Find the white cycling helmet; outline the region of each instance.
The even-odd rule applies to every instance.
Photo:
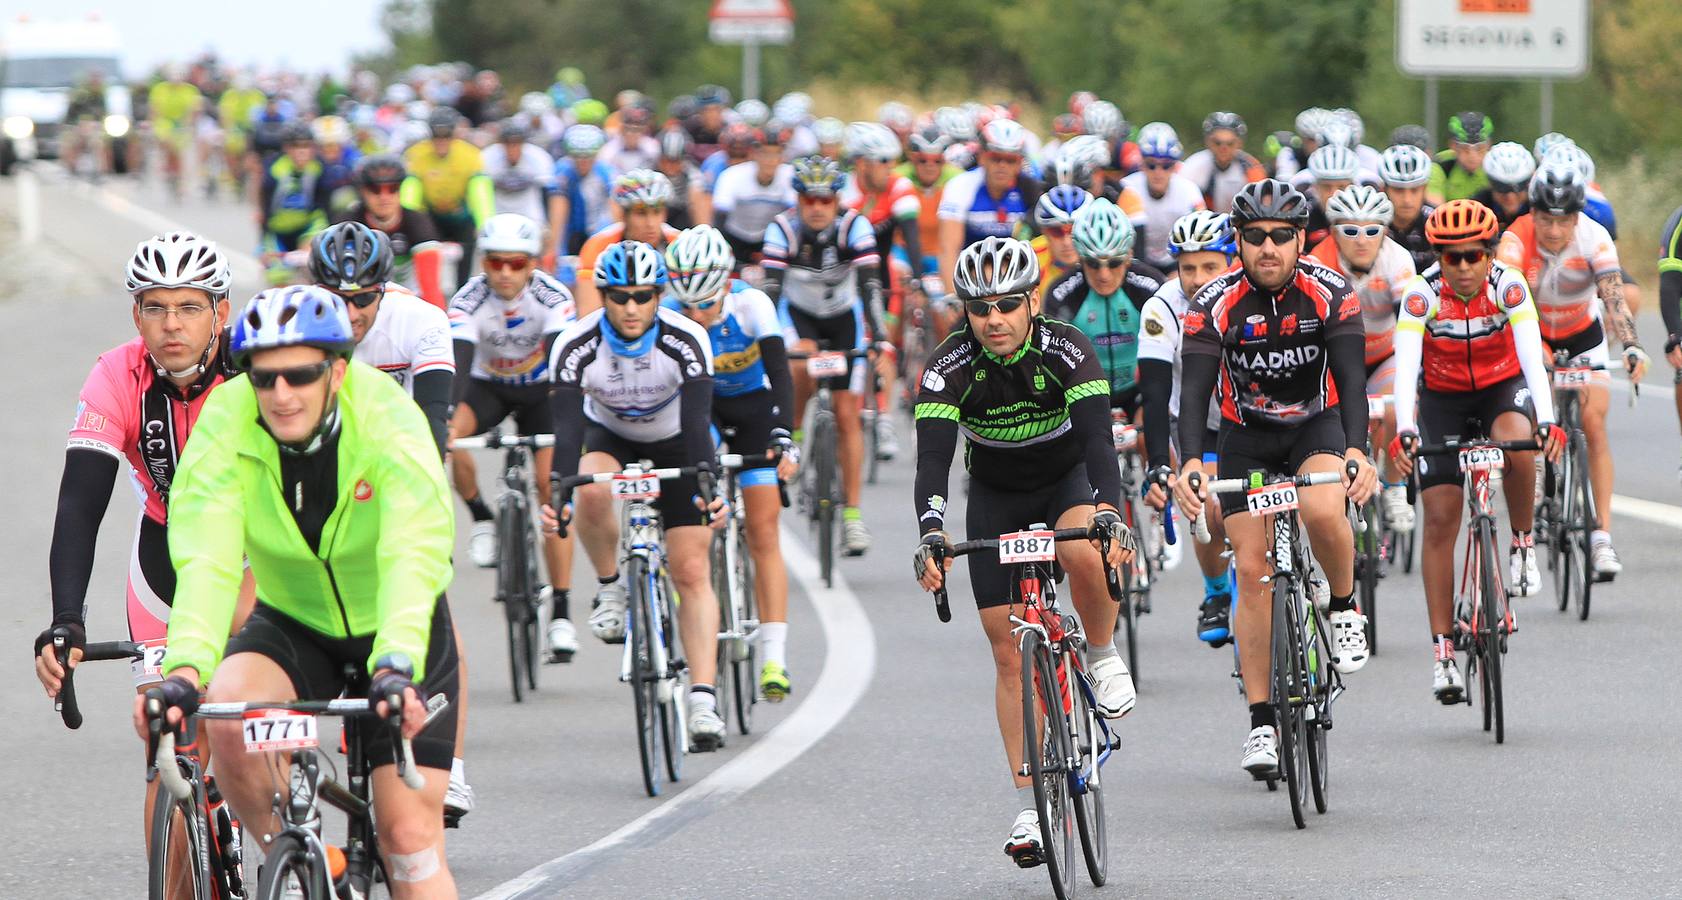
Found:
[[[405,106],[416,99],[415,91],[409,84],[400,82],[388,86],[384,92],[384,101],[387,105],[398,106]]]
[[[735,260],[730,244],[721,231],[710,225],[702,224],[683,231],[669,243],[664,253],[670,292],[686,307],[708,309],[717,301],[728,284]]]
[[[995,118],[982,129],[982,148],[986,151],[1021,155],[1025,152],[1027,141],[1026,128],[1011,119]]]
[[[826,117],[816,120],[812,125],[812,132],[819,145],[841,144],[845,137],[845,126],[840,119],[833,117]]]
[[[1103,139],[1094,135],[1084,134],[1070,139],[1061,146],[1053,166],[1055,183],[1086,187],[1090,184],[1094,173],[1107,165],[1109,158],[1109,148]]]
[[[521,113],[530,116],[541,116],[553,111],[555,106],[554,101],[547,93],[533,91],[520,96],[519,106]]]
[[[976,165],[976,157],[973,144],[969,142],[953,142],[943,152],[943,156],[948,163],[965,172]]]
[[[915,126],[915,114],[911,108],[905,104],[897,101],[890,101],[882,104],[878,109],[876,116],[879,123],[896,131],[909,131]]]
[[[1522,191],[1528,184],[1537,167],[1537,163],[1530,150],[1516,142],[1507,141],[1495,144],[1485,156],[1482,165],[1483,171],[1491,182],[1507,186],[1515,186]]]
[[[1345,122],[1332,116],[1323,126],[1319,132],[1318,141],[1321,146],[1337,145],[1352,150],[1355,146],[1354,133]]]
[[[1124,137],[1126,130],[1126,122],[1119,108],[1113,103],[1103,100],[1095,100],[1085,106],[1081,113],[1082,124],[1086,133],[1100,137],[1109,142],[1117,142]]]
[[[477,238],[477,249],[486,253],[518,253],[535,257],[541,254],[541,229],[535,221],[521,214],[503,213],[494,216],[487,221]]]
[[[1412,144],[1395,144],[1383,150],[1378,175],[1386,186],[1404,188],[1425,186],[1429,182],[1432,159],[1427,152]]]
[[[593,125],[580,124],[571,126],[564,134],[564,142],[566,153],[570,156],[589,156],[598,153],[606,143],[606,135],[600,127]]]
[[[1347,147],[1339,144],[1327,143],[1314,151],[1308,158],[1307,168],[1315,181],[1353,181],[1358,174],[1359,166],[1355,153]]]
[[[1036,254],[1029,242],[1012,238],[990,236],[963,249],[956,260],[953,279],[955,293],[963,300],[1006,295],[1028,291],[1039,284],[1040,271]]]
[[[127,290],[138,301],[140,294],[149,289],[187,287],[203,290],[217,300],[226,297],[231,285],[230,265],[215,243],[185,231],[175,231],[159,235],[139,243],[127,266],[125,286]]]
[[[1533,155],[1539,164],[1551,150],[1560,145],[1575,144],[1574,140],[1562,133],[1556,132],[1549,132],[1538,137],[1533,146]]]
[[[977,135],[973,116],[966,110],[960,107],[944,106],[936,109],[934,113],[934,121],[940,131],[955,142],[965,142],[974,140]]]
[[[1196,210],[1177,219],[1172,227],[1169,242],[1170,252],[1176,256],[1185,253],[1208,251],[1220,252],[1230,257],[1236,253],[1234,234],[1229,215],[1211,210]]]
[[[740,118],[742,122],[753,128],[759,128],[764,126],[771,116],[771,110],[762,100],[750,98],[741,101],[735,106],[734,111]]]
[[[1330,111],[1331,115],[1337,120],[1347,126],[1352,137],[1352,146],[1359,145],[1364,137],[1364,123],[1360,115],[1351,108],[1337,108]]]
[[[1390,199],[1383,191],[1365,184],[1353,184],[1335,192],[1326,204],[1326,216],[1331,223],[1356,222],[1374,222],[1389,225],[1394,217],[1394,208]]]
[[[1081,259],[1111,259],[1129,254],[1134,247],[1136,232],[1131,222],[1115,203],[1100,196],[1073,217],[1072,237],[1076,251]]]
[[[345,145],[350,143],[353,136],[348,122],[343,118],[336,115],[327,115],[316,118],[311,124],[311,134],[318,145]]]
[[[858,121],[847,125],[843,143],[843,156],[848,159],[862,157],[885,163],[897,162],[901,158],[902,149],[898,138],[888,126],[874,122]]]
[[[1299,112],[1294,121],[1295,134],[1302,138],[1318,141],[1321,131],[1329,119],[1329,114],[1325,109],[1318,107],[1311,107]]]
[[[648,168],[639,168],[624,172],[613,184],[612,199],[615,204],[625,209],[640,207],[659,209],[669,204],[673,197],[673,187],[669,178],[663,173]]]
[[[1166,122],[1150,122],[1140,128],[1137,142],[1141,155],[1147,158],[1169,159],[1180,160],[1183,155],[1183,146],[1174,128]]]
[[[810,119],[812,103],[811,97],[807,93],[797,91],[788,93],[779,98],[772,106],[772,117],[795,125],[804,124]]]
[[[1576,166],[1582,174],[1584,182],[1594,182],[1596,169],[1593,161],[1589,154],[1578,145],[1573,142],[1557,145],[1548,151],[1544,156],[1538,168],[1544,167],[1553,162],[1560,159]]]

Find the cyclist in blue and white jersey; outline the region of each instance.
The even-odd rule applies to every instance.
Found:
[[[1032,227],[1030,216],[1044,188],[1043,183],[1024,174],[1023,167],[1027,143],[1025,128],[1015,121],[1001,118],[992,120],[982,129],[978,167],[953,178],[944,188],[939,208],[940,272],[947,294],[953,293],[952,277],[959,251],[986,237],[1013,237]]]

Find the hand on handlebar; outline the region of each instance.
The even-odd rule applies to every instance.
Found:
[[[400,712],[402,737],[413,739],[426,724],[426,711],[421,694],[408,675],[389,669],[383,669],[372,678],[369,691],[369,699],[377,715],[388,720],[394,716],[387,700],[395,695],[403,698]]]
[[[954,559],[951,555],[952,544],[948,535],[942,531],[935,531],[923,536],[914,556],[914,573],[923,589],[931,593],[942,588],[945,582],[945,575],[953,565]]]
[[[35,671],[49,699],[55,699],[61,689],[66,667],[61,662],[54,644],[54,637],[65,637],[68,667],[72,669],[81,661],[86,643],[85,630],[81,624],[53,625],[38,635],[35,644]]]
[[[1640,382],[1649,367],[1650,361],[1648,356],[1644,349],[1638,345],[1632,344],[1624,347],[1623,352],[1624,362],[1632,387]]]
[[[777,475],[780,481],[787,483],[793,481],[798,473],[799,465],[799,449],[787,430],[779,427],[772,429],[770,444],[766,452],[766,458],[777,460]]]
[[[1149,472],[1148,487],[1144,495],[1145,502],[1158,512],[1164,511],[1175,481],[1172,471],[1166,466],[1162,466]]]
[[[197,681],[197,672],[190,677],[180,674],[172,674],[157,685],[134,698],[134,723],[137,733],[143,741],[150,741],[152,716],[147,709],[148,702],[156,701],[158,705],[157,716],[165,730],[179,733],[187,718],[197,710],[201,699]]]
[[[1410,430],[1397,434],[1392,440],[1389,447],[1389,453],[1396,464],[1398,472],[1405,477],[1411,475],[1415,467],[1414,451],[1418,444],[1418,437],[1416,432]]]
[[[1346,491],[1348,498],[1358,505],[1366,504],[1378,490],[1377,469],[1368,458],[1364,450],[1357,448],[1349,448],[1344,457],[1346,464]]]
[[[1105,554],[1105,565],[1110,569],[1114,570],[1131,563],[1136,552],[1136,543],[1132,530],[1128,528],[1118,511],[1105,505],[1097,509],[1089,519],[1087,527],[1093,547],[1101,554]]]
[[[1556,424],[1549,422],[1538,424],[1535,434],[1536,442],[1540,444],[1544,455],[1551,462],[1557,462],[1560,458],[1565,447],[1567,436],[1564,430]]]
[[[705,524],[714,529],[722,528],[727,520],[728,506],[724,498],[717,494],[715,478],[711,472],[705,470],[697,474],[699,491],[693,498],[696,507],[708,515]]]
[[[541,504],[540,509],[540,523],[542,531],[546,534],[555,535],[563,539],[567,537],[567,529],[573,518],[573,506],[570,501],[562,504],[559,516],[551,504]]]
[[[1200,484],[1197,490],[1193,489],[1189,476],[1196,473],[1201,480],[1204,476],[1202,460],[1188,460],[1182,467],[1180,475],[1172,484],[1174,501],[1189,519],[1196,519],[1203,510],[1204,499]]]

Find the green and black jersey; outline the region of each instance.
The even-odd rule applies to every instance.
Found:
[[[953,333],[935,350],[921,380],[915,411],[918,444],[916,501],[921,533],[943,528],[950,464],[960,432],[966,439],[966,468],[973,479],[1002,490],[1029,491],[1057,483],[1075,466],[1084,464],[1097,500],[1119,506],[1120,481],[1110,429],[1109,382],[1088,337],[1068,323],[1043,317],[1035,318],[1026,344],[1008,359],[991,354],[967,327]]]
[[[1660,280],[1660,310],[1669,336],[1682,335],[1682,208],[1678,208],[1669,217],[1662,229],[1658,267]]]

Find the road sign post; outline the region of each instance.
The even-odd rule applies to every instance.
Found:
[[[1444,76],[1491,78],[1535,78],[1541,80],[1541,119],[1544,133],[1552,128],[1552,81],[1579,78],[1588,73],[1591,32],[1589,0],[1397,0],[1396,63],[1401,72],[1426,79],[1427,113],[1430,130],[1435,134],[1435,79]]]
[[[715,43],[734,43],[743,45],[743,99],[758,98],[760,90],[759,79],[760,48],[764,44],[787,44],[793,40],[794,12],[787,0],[714,0],[709,16],[709,37]]]

